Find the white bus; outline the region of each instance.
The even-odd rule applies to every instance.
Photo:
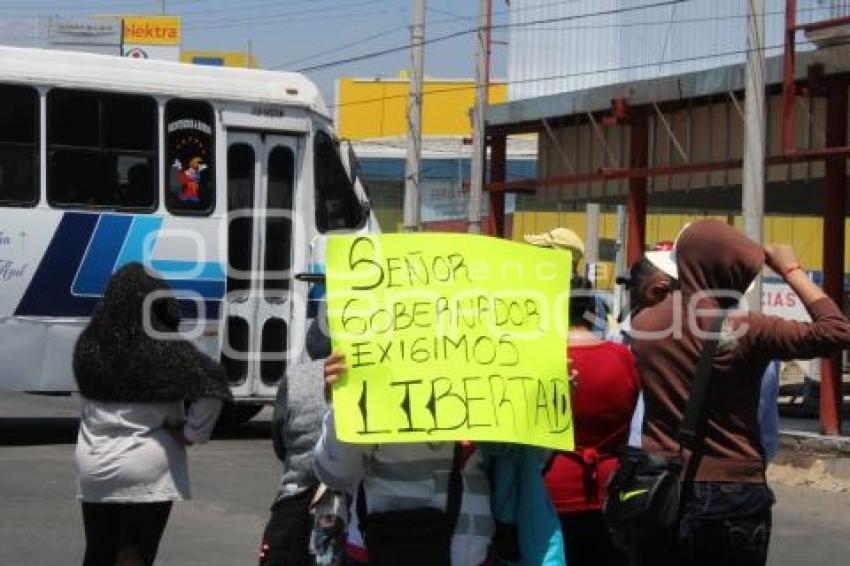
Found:
[[[225,365],[241,414],[247,417],[272,398],[290,360],[302,352],[309,293],[320,291],[293,276],[323,269],[323,235],[331,231],[368,231],[376,228],[350,151],[341,151],[329,115],[316,86],[299,74],[202,66],[59,51],[2,47],[0,51],[0,389],[35,392],[73,392],[72,348],[113,272],[128,262],[141,261],[164,277],[176,291],[185,294],[184,313],[200,347]]]

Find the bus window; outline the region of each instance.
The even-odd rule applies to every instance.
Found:
[[[342,229],[356,229],[363,226],[366,219],[352,183],[340,159],[335,143],[327,133],[320,131],[316,135],[314,146],[316,221],[319,232]]]
[[[39,143],[38,145],[39,113],[38,95],[36,89],[20,86],[0,85],[0,205],[33,206],[38,200]]]
[[[267,180],[267,206],[266,225],[265,270],[269,272],[277,272],[274,277],[265,277],[264,287],[267,292],[284,291],[289,289],[289,277],[281,277],[281,273],[289,271],[291,267],[292,210],[294,183],[294,156],[292,150],[284,146],[275,146],[268,154]]]
[[[211,214],[215,205],[214,140],[214,117],[212,107],[205,102],[175,99],[167,102],[165,112],[166,127],[165,137],[166,157],[165,161],[166,189],[165,199],[166,207],[171,213],[179,215],[202,215]]]
[[[97,207],[149,211],[156,207],[157,197],[155,172],[157,160],[157,105],[153,98],[143,96],[54,89],[47,94],[47,141],[48,161],[47,184],[48,201],[54,206]]]
[[[232,214],[228,223],[228,261],[227,292],[244,291],[250,288],[251,282],[250,276],[253,266],[253,229],[255,154],[252,146],[242,143],[231,145],[228,151],[228,178],[227,183],[228,191],[228,212]]]

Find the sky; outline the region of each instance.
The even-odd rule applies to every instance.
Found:
[[[410,40],[410,23],[413,0],[165,0],[165,13],[183,16],[183,47],[187,49],[248,50],[249,40],[260,67],[286,70],[300,70],[310,66],[407,45]],[[16,29],[15,21],[41,15],[82,16],[100,14],[132,14],[161,13],[161,0],[0,0],[0,28],[0,42],[8,31]],[[475,33],[467,33],[425,46],[425,76],[444,78],[468,78],[474,75]],[[395,76],[410,66],[410,51],[405,49],[386,55],[324,69],[304,72],[317,84],[329,103],[333,102],[335,80],[341,76],[380,77]],[[476,28],[478,0],[426,0],[426,40]],[[492,75],[504,78],[507,35],[496,33],[494,38]],[[495,23],[507,21],[505,0],[493,0]]]

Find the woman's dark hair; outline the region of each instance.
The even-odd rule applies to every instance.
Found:
[[[574,276],[571,282],[571,289],[569,309],[569,326],[584,326],[590,329],[593,328],[593,320],[596,314],[596,296],[592,290],[592,286],[589,280],[582,276]]]
[[[650,277],[656,274],[660,270],[645,257],[641,257],[638,261],[634,263],[630,269],[629,278],[630,283],[629,288],[638,288]]]

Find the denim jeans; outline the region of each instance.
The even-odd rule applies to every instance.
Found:
[[[722,482],[696,482],[690,495],[685,503],[678,539],[674,541],[660,539],[641,541],[633,557],[633,564],[651,566],[762,566],[766,564],[772,524],[771,508],[775,500],[772,492],[766,484]]]

